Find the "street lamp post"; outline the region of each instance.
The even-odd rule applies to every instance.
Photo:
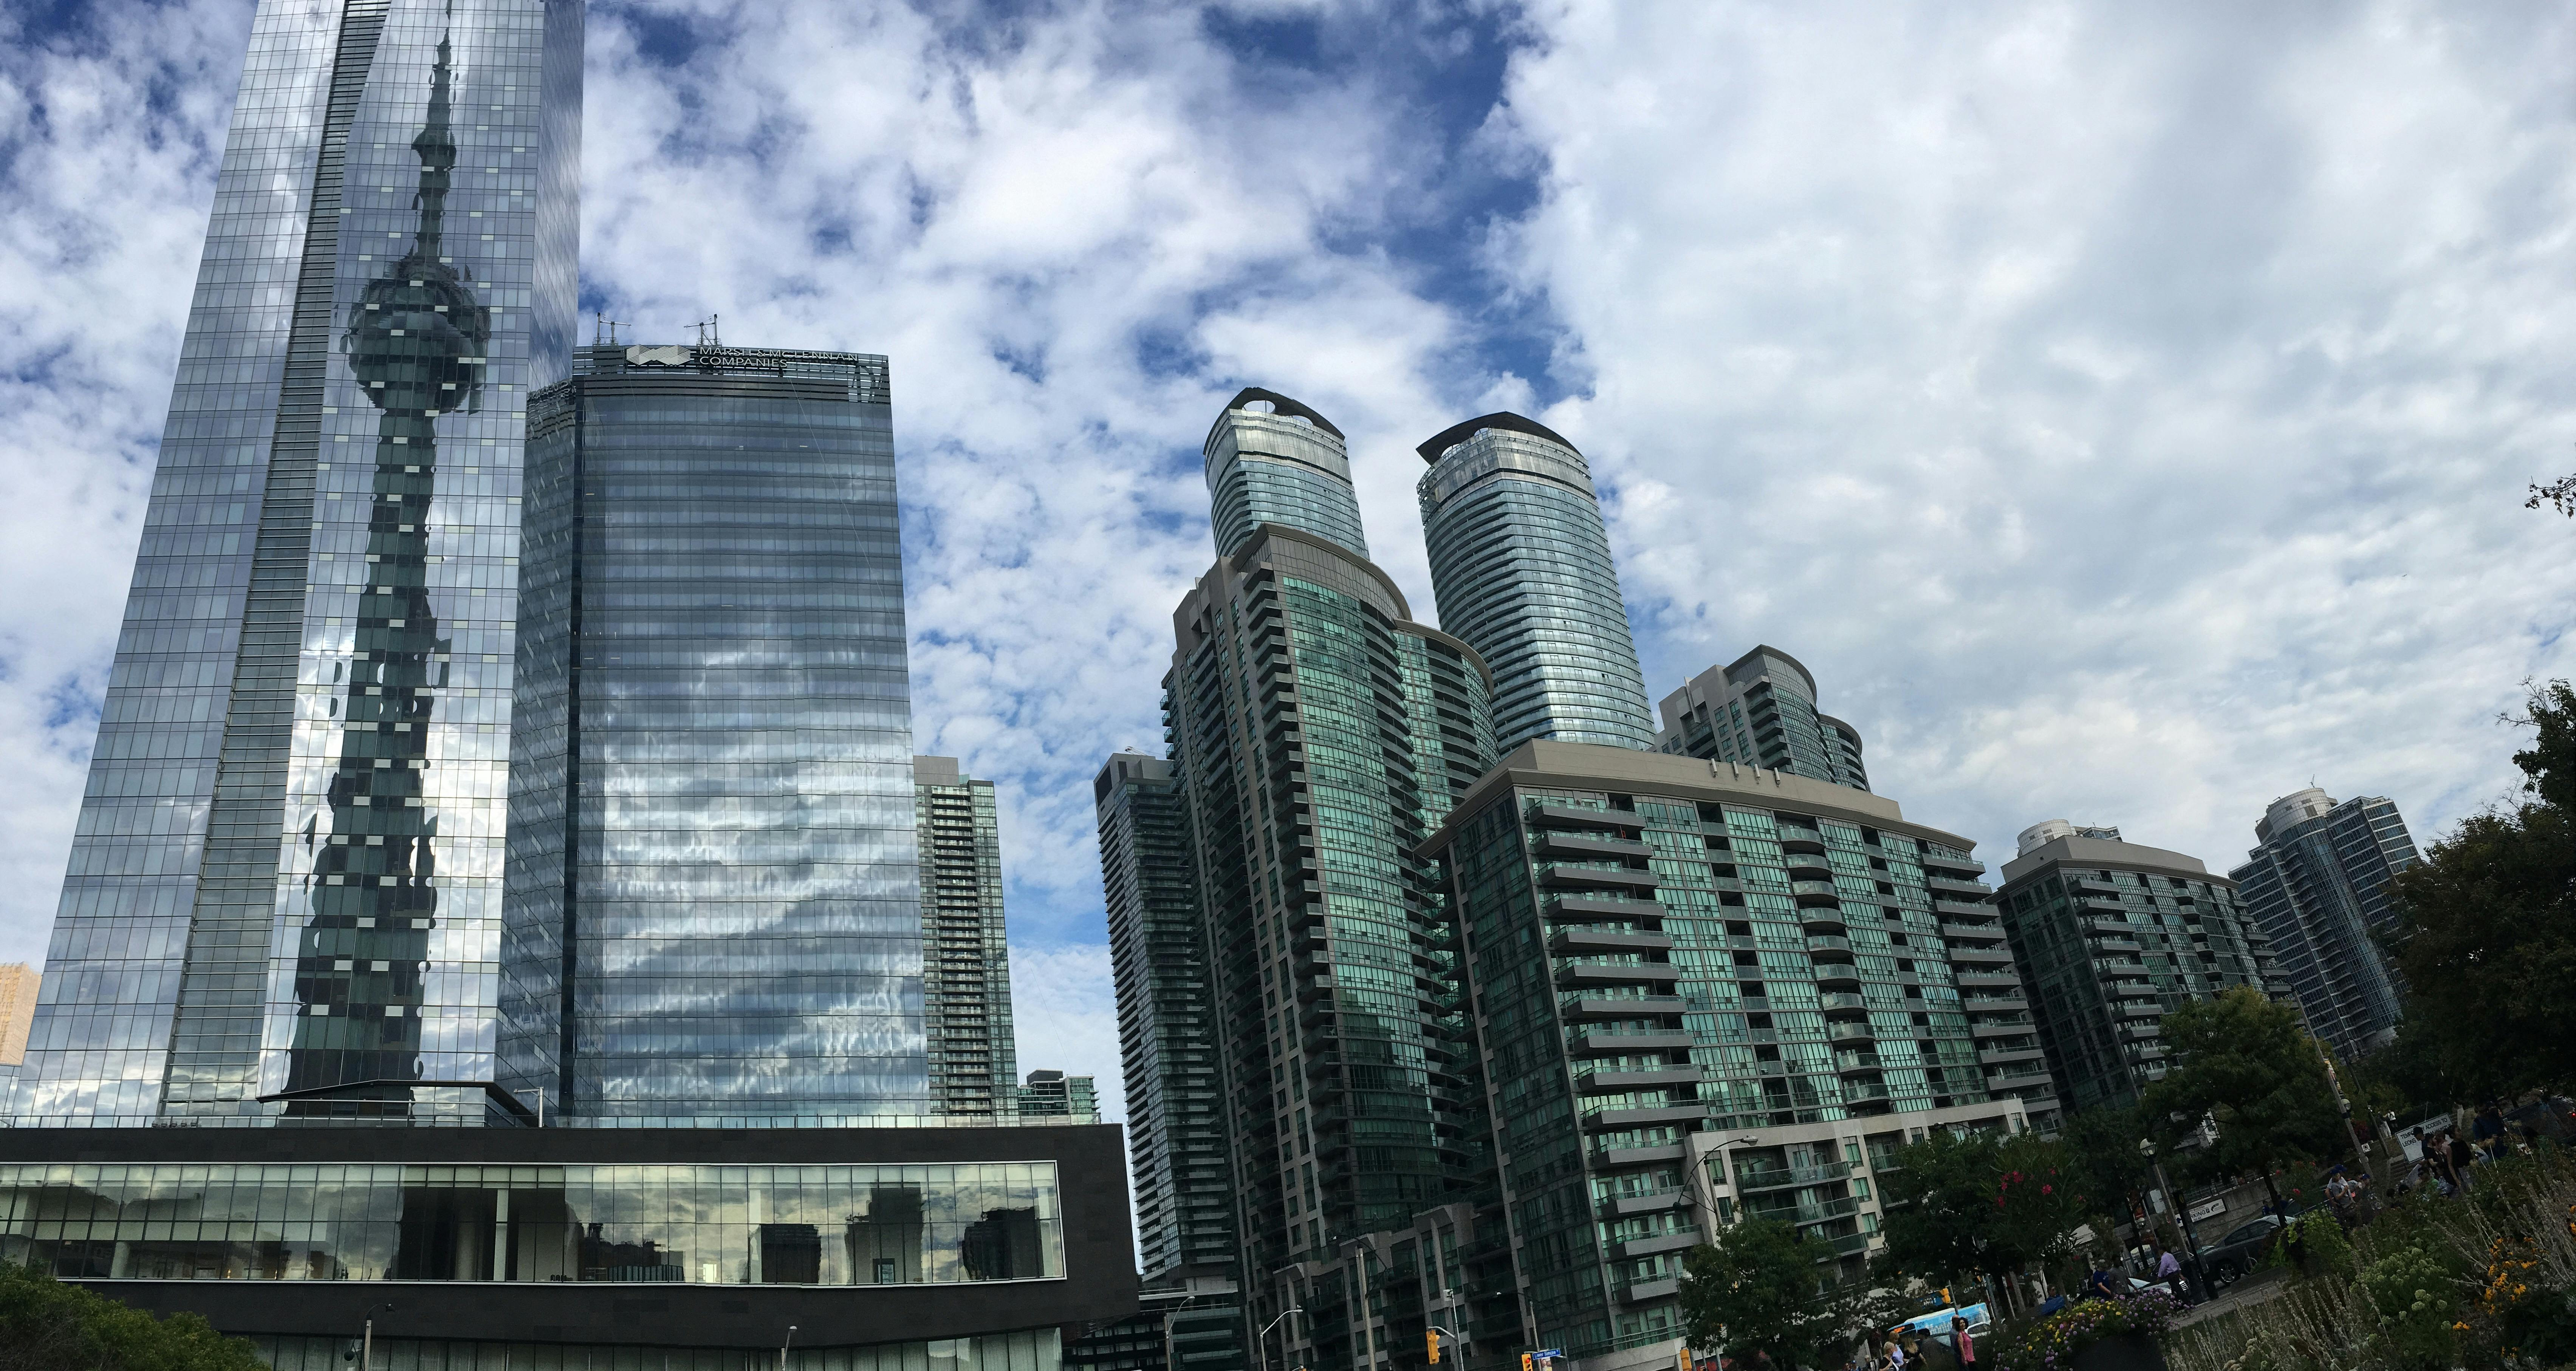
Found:
[[[2188,1202],[2169,1185],[2152,1139],[2141,1138],[2138,1145],[2141,1155],[2149,1162],[2158,1186],[2175,1208],[2184,1238],[2187,1251],[2186,1262],[2193,1286],[2204,1301],[2211,1296],[2200,1259],[2198,1242]]]
[[[1264,1326],[1256,1336],[1256,1350],[1265,1371],[1267,1371],[1266,1339],[1270,1331],[1291,1316],[1302,1313],[1302,1307],[1291,1306]],[[1282,1334],[1282,1364],[1286,1363],[1286,1346],[1288,1335]]]
[[[780,1371],[787,1371],[789,1347],[795,1333],[798,1329],[798,1325],[789,1325],[782,1343],[779,1356],[779,1365]]]

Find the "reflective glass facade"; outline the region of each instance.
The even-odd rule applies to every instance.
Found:
[[[490,1078],[524,406],[529,390],[563,374],[572,324],[582,25],[580,0],[267,0],[256,12],[134,574],[18,1100],[23,1123],[141,1125],[164,1116],[254,1123],[328,1100],[394,1117],[481,1122],[484,1093],[403,1083]]]
[[[928,1117],[915,807],[899,541],[885,358],[854,354],[610,346],[584,349],[577,375],[537,396],[531,408],[518,730],[514,740],[501,1028],[502,1083],[568,1122],[604,1125],[808,1124]]]
[[[1706,670],[1660,702],[1663,728],[1658,736],[1659,749],[1668,753],[1731,762],[1799,775],[1868,791],[1860,736],[1853,726],[1819,712],[1815,679],[1799,662],[1773,647],[1761,646],[1726,667]]]
[[[2276,801],[2257,830],[2261,844],[2230,874],[2247,906],[2272,942],[2280,969],[2312,1032],[2346,1057],[2359,1056],[2390,1039],[2403,1006],[2404,984],[2381,950],[2377,937],[2394,929],[2388,885],[2419,858],[2395,804],[2385,797],[2360,797],[2339,803],[2313,788]]]
[[[1297,1303],[1290,1353],[1310,1365],[1354,1364],[1371,1306],[1353,1297],[1368,1259],[1350,1257],[1348,1237],[1406,1226],[1420,1213],[1460,1198],[1484,1145],[1481,1128],[1462,1121],[1460,1081],[1474,1079],[1465,1005],[1454,979],[1455,920],[1412,849],[1493,762],[1489,677],[1472,649],[1411,621],[1404,599],[1381,571],[1331,541],[1272,525],[1212,568],[1175,615],[1181,636],[1166,685],[1167,742],[1188,810],[1220,1084],[1238,1106],[1229,1135],[1239,1271],[1268,1274],[1300,1262],[1302,1288],[1269,1279],[1249,1293],[1249,1323],[1258,1328]]]
[[[1441,625],[1481,653],[1495,674],[1494,716],[1498,744],[1505,754],[1530,739],[1601,744],[1651,750],[1656,744],[1640,668],[1592,480],[1581,454],[1556,434],[1516,414],[1498,413],[1457,425],[1417,449],[1432,465],[1417,487]]]
[[[1477,787],[1426,846],[1461,917],[1462,986],[1476,992],[1478,1071],[1518,1264],[1483,1287],[1517,1291],[1538,1344],[1581,1356],[1668,1342],[1681,1332],[1676,1296],[1683,1254],[1706,1239],[1682,1171],[1690,1138],[1714,1131],[1749,1147],[1812,1153],[1805,1139],[1828,1138],[1821,1160],[1787,1155],[1783,1169],[1807,1168],[1798,1194],[1765,1194],[1760,1204],[1851,1259],[1869,1248],[1878,1220],[1829,1162],[1843,1120],[1912,1116],[1921,1125],[2053,1111],[2009,952],[1964,839],[1906,821],[1896,803],[1846,788],[1743,767],[1609,748],[1534,743]]]
[[[778,1166],[638,1165],[257,1165],[0,1166],[0,1261],[46,1267],[60,1277],[166,1280],[472,1281],[837,1285],[890,1285],[1039,1279],[1064,1276],[1064,1241],[1055,1162]]]
[[[1010,1111],[1018,1085],[996,796],[993,782],[964,776],[955,758],[913,758],[921,866],[925,1025],[931,1090],[943,1114],[988,1115]]]
[[[1212,521],[1217,555],[1223,557],[1240,547],[1264,522],[1314,534],[1364,559],[1368,555],[1342,433],[1319,413],[1290,398],[1255,388],[1238,393],[1212,427],[1203,447],[1205,476],[1212,496]]]
[[[2167,1069],[2161,1018],[2182,1004],[2243,987],[2269,993],[2276,980],[2269,941],[2239,899],[2233,881],[2212,877],[2194,857],[2110,838],[2078,835],[2068,833],[2027,848],[2004,866],[2006,883],[1998,899],[2018,971],[2031,992],[2038,1038],[2032,1063],[2053,1069],[2062,1101],[2069,1109],[2126,1108]]]
[[[1065,1364],[1061,1331],[1053,1328],[1012,1333],[851,1347],[786,1346],[740,1349],[645,1345],[585,1346],[558,1343],[443,1340],[378,1336],[373,1344],[378,1371],[783,1371],[814,1371],[1056,1371]],[[258,1355],[275,1371],[352,1371],[345,1337],[260,1337],[253,1339]]]

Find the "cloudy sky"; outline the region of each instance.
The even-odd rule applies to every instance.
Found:
[[[2422,841],[2511,787],[2509,711],[2525,678],[2565,675],[2576,525],[2520,507],[2525,485],[2576,469],[2576,12],[2569,4],[1775,4],[1457,0],[1182,3],[599,3],[591,9],[583,216],[584,302],[659,338],[718,311],[731,341],[891,353],[904,490],[918,744],[1001,782],[1024,1064],[1117,1074],[1088,781],[1108,750],[1153,746],[1172,603],[1212,556],[1195,446],[1225,396],[1256,383],[1304,398],[1348,430],[1374,550],[1428,616],[1411,445],[1464,416],[1519,407],[1573,438],[1594,461],[1653,689],[1768,641],[1815,670],[1829,710],[1861,728],[1877,788],[2000,861],[2024,824],[2065,816],[2231,864],[2268,799],[2307,784],[2394,797]],[[0,12],[0,625],[0,959],[41,959],[118,620],[251,5],[137,2]]]

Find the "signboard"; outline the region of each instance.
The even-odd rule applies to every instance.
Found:
[[[2189,1217],[2196,1223],[2220,1217],[2226,1212],[2226,1203],[2223,1197],[2214,1197],[2191,1206]]]

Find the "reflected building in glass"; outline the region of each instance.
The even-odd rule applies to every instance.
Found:
[[[887,363],[878,355],[741,348],[606,346],[582,349],[572,376],[531,401],[507,887],[501,943],[500,1084],[570,1123],[628,1126],[835,1124],[937,1115],[926,1063],[915,787]]]
[[[1571,443],[1541,424],[1507,411],[1460,422],[1418,446],[1417,452],[1432,465],[1417,487],[1440,625],[1479,652],[1493,669],[1496,742],[1505,753],[1532,739],[1654,749],[1656,742],[1639,663],[1588,464]]]
[[[262,1122],[303,1113],[482,1122],[491,1074],[522,434],[526,393],[563,374],[572,330],[582,24],[579,0],[269,0],[255,15],[127,606],[49,954],[18,1105],[23,1125]]]

